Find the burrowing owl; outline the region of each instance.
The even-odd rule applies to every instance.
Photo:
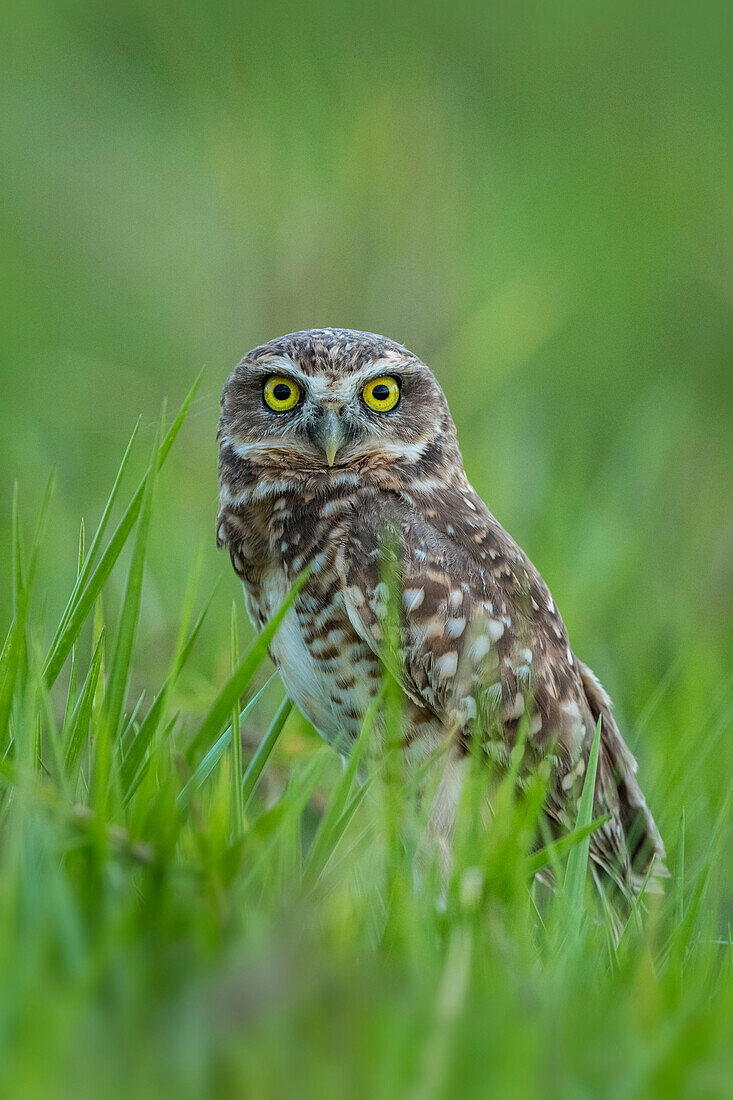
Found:
[[[432,823],[439,834],[450,836],[471,729],[481,722],[486,750],[500,766],[506,763],[524,714],[527,758],[539,760],[551,747],[552,775],[545,810],[556,830],[570,828],[597,720],[603,720],[595,811],[613,815],[591,840],[591,859],[630,897],[639,889],[653,859],[662,874],[663,844],[636,779],[636,763],[616,726],[608,696],[591,670],[572,653],[565,625],[540,574],[487,508],[466,478],[454,424],[444,394],[427,365],[404,347],[379,335],[327,328],[296,333],[263,344],[244,357],[230,377],[223,392],[219,439],[220,510],[217,541],[228,548],[253,622],[260,629],[279,606],[299,573],[310,563],[310,577],[270,647],[286,688],[304,715],[328,742],[355,737],[382,681],[382,621],[388,601],[382,562],[386,531],[398,547],[402,591],[400,663],[406,702],[406,752],[419,757],[449,739],[451,760],[437,798]]]

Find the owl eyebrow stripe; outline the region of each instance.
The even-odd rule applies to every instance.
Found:
[[[311,379],[308,375],[301,371],[292,360],[280,357],[275,357],[271,359],[258,360],[251,363],[251,368],[259,374],[265,382],[272,375],[280,374],[304,388],[306,388]]]
[[[388,372],[382,371],[381,372],[374,374],[364,382],[364,386],[365,386],[372,382],[384,377],[394,379],[401,389],[402,383],[402,374],[391,371]]]
[[[400,363],[393,363],[388,360],[377,360],[354,372],[350,377],[365,384],[374,379],[385,376],[393,377],[400,383],[402,379],[402,372],[410,366],[405,360]]]

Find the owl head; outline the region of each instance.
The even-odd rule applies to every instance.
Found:
[[[237,466],[268,482],[332,480],[351,472],[374,476],[397,467],[413,467],[431,460],[439,463],[446,474],[456,461],[462,469],[453,422],[442,390],[429,368],[408,349],[380,335],[341,329],[306,330],[273,340],[246,354],[227,381],[222,398],[219,437],[222,481],[231,480]]]

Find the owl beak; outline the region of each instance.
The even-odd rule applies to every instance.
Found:
[[[336,456],[346,439],[346,431],[342,419],[334,409],[327,409],[315,428],[312,438],[325,455],[329,467],[333,466]]]

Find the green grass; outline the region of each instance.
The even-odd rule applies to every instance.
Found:
[[[29,551],[24,551],[21,518],[16,508],[13,578],[14,617],[1,658],[3,760],[0,766],[0,911],[2,918],[0,1013],[0,1082],[3,1096],[391,1095],[725,1096],[730,1080],[731,943],[721,902],[725,866],[722,846],[731,811],[728,798],[691,865],[685,867],[684,816],[668,893],[633,912],[618,944],[586,875],[594,770],[592,756],[574,835],[538,853],[532,850],[547,777],[516,787],[522,740],[489,802],[486,764],[476,757],[462,798],[450,882],[444,886],[434,853],[419,851],[430,788],[440,773],[440,757],[416,775],[406,774],[396,737],[400,698],[388,677],[377,707],[385,707],[388,735],[382,752],[371,743],[371,711],[346,769],[325,745],[285,764],[276,758],[293,708],[287,697],[275,708],[266,680],[266,646],[305,575],[265,632],[240,656],[237,615],[232,618],[230,675],[201,718],[179,709],[178,687],[200,632],[195,557],[168,676],[151,696],[131,694],[146,553],[165,444],[182,426],[190,394],[167,437],[161,425],[143,483],[123,507],[125,477],[116,482],[102,524],[120,507],[124,518],[108,541],[95,536],[86,554],[81,537],[78,578],[58,629],[49,624],[34,589],[53,503],[47,500]],[[127,572],[115,623],[106,621],[112,580],[117,570]],[[555,896],[533,882],[533,874],[546,864],[565,885]],[[269,724],[256,749],[246,735],[257,713]],[[59,674],[69,683],[60,713]]]

